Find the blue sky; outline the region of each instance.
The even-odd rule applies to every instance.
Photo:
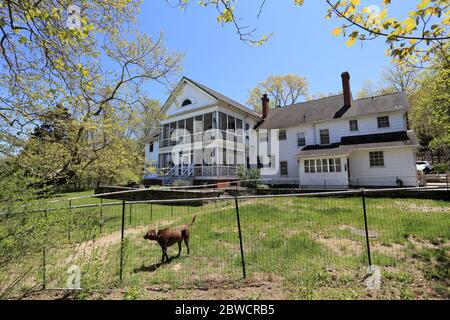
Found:
[[[378,81],[383,68],[389,66],[390,60],[385,54],[386,45],[382,39],[357,44],[349,48],[345,45],[345,38],[332,36],[330,30],[343,23],[335,18],[327,20],[324,17],[327,11],[326,2],[319,0],[306,0],[303,7],[294,6],[291,0],[268,0],[260,18],[256,19],[259,1],[243,0],[237,4],[238,15],[243,19],[242,24],[249,24],[258,28],[257,35],[274,33],[269,42],[259,47],[251,47],[240,41],[234,28],[230,25],[222,26],[216,23],[217,12],[212,8],[202,8],[193,0],[186,13],[169,6],[165,0],[153,0],[142,3],[137,28],[156,37],[161,30],[165,32],[168,49],[184,52],[183,74],[220,92],[244,104],[248,89],[265,79],[267,75],[293,73],[306,77],[309,83],[309,94],[338,92],[341,88],[340,74],[344,71],[350,71],[352,91],[356,94],[365,80]],[[148,91],[152,97],[164,102],[168,94],[165,88],[151,86]],[[397,1],[392,9],[392,13],[400,18],[406,18],[405,1]],[[364,1],[362,5],[379,4],[380,0]]]

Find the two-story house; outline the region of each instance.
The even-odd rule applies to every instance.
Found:
[[[377,186],[415,186],[417,182],[415,163],[415,150],[418,145],[414,132],[408,130],[407,115],[409,104],[403,92],[353,100],[350,88],[350,75],[346,71],[341,75],[343,89],[342,94],[295,104],[290,106],[268,109],[269,100],[265,94],[262,100],[262,115],[206,87],[186,78],[182,79],[176,96],[168,99],[162,110],[168,118],[161,122],[161,131],[157,140],[147,146],[146,159],[155,161],[161,175],[152,177],[160,180],[162,175],[192,177],[193,182],[235,180],[237,166],[276,167],[268,174],[262,169],[262,179],[271,184],[322,187]],[[174,153],[172,148],[183,145],[173,132],[177,128],[187,128],[193,137],[187,142],[194,146],[198,136],[207,131],[214,132],[202,140],[203,145],[192,148],[190,156]],[[206,144],[212,150],[213,161],[195,161],[205,149]],[[269,163],[259,163],[260,149],[269,150]],[[252,139],[251,129],[256,129],[257,139]],[[186,157],[174,165],[174,158]]]

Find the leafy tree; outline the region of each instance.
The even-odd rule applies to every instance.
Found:
[[[425,72],[424,78],[420,80],[418,89],[413,94],[411,98],[412,108],[410,116],[412,127],[418,135],[422,145],[432,150],[447,150],[447,157],[446,162],[450,161],[448,151],[450,148],[450,70],[444,57],[439,56],[432,61],[433,70]],[[446,51],[450,50],[448,45]]]
[[[323,0],[328,6],[327,18],[335,17],[343,23],[332,30],[332,34],[337,36],[342,35],[347,39],[346,44],[351,47],[357,40],[367,41],[382,37],[388,45],[387,53],[396,61],[407,63],[414,66],[420,66],[429,61],[432,56],[438,53],[445,54],[445,59],[448,64],[450,60],[448,55],[443,49],[444,43],[450,39],[449,30],[450,23],[449,4],[448,0],[416,0],[416,9],[408,12],[407,17],[401,18],[389,16],[391,0],[384,0],[381,7],[374,6],[362,7],[360,0]],[[254,37],[255,29],[242,24],[241,19],[238,15],[237,0],[203,0],[198,3],[203,6],[212,6],[218,11],[217,22],[223,24],[232,24],[238,32],[240,39],[250,44],[261,45],[269,39],[271,35],[264,35],[258,39]],[[256,9],[258,18],[268,1],[260,0]],[[178,5],[184,10],[193,1],[185,0],[177,0]],[[294,5],[302,6],[305,0],[291,0]]]
[[[247,105],[252,106],[256,111],[261,112],[261,98],[264,93],[267,93],[270,100],[270,107],[291,105],[297,103],[303,97],[307,97],[307,80],[303,77],[293,74],[286,74],[288,75],[270,76],[264,81],[259,83],[258,86],[250,90],[248,94]]]
[[[58,181],[71,182],[85,175],[91,168],[109,165],[115,168],[122,168],[125,161],[119,157],[133,151],[133,157],[139,156],[129,139],[134,138],[126,118],[135,117],[143,101],[150,99],[142,86],[149,80],[171,88],[173,78],[179,74],[182,54],[169,52],[165,47],[163,34],[154,39],[147,35],[134,31],[134,22],[140,0],[120,0],[106,3],[100,0],[82,0],[77,2],[80,15],[70,13],[72,1],[45,1],[25,0],[21,1],[8,1],[0,3],[0,79],[2,83],[0,90],[0,152],[17,162],[17,166],[29,170],[37,170],[36,175],[52,183]],[[64,125],[68,136],[60,141],[48,141],[40,138],[35,130],[45,133],[49,112],[57,105],[71,115]],[[48,169],[47,175],[38,174]],[[67,15],[74,19],[67,21]],[[34,147],[30,141],[37,142]]]
[[[357,98],[364,98],[379,95],[397,92],[403,92],[410,94],[416,89],[420,73],[418,69],[402,64],[395,63],[381,71],[381,83],[375,83],[370,80],[365,80],[361,88],[357,93]]]
[[[394,63],[391,67],[385,68],[382,72],[382,79],[385,85],[393,88],[398,92],[402,91],[408,93],[412,92],[416,89],[419,73],[417,69],[404,64]]]
[[[359,99],[381,95],[396,92],[395,88],[391,86],[383,87],[385,86],[378,85],[373,82],[370,80],[365,80],[361,88],[357,93],[356,97]]]

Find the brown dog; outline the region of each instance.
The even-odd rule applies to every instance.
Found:
[[[169,260],[167,253],[167,248],[178,242],[179,251],[177,257],[179,257],[181,252],[181,244],[183,239],[187,248],[187,252],[189,255],[189,227],[195,222],[196,216],[195,214],[192,221],[190,224],[187,224],[173,228],[166,229],[160,230],[150,230],[142,237],[145,239],[157,241],[161,247],[162,251],[162,259],[161,263],[164,263],[165,259]]]

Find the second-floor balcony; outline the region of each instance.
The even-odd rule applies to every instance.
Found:
[[[182,144],[201,143],[206,144],[210,143],[214,141],[225,141],[232,142],[240,144],[244,144],[244,135],[242,131],[236,132],[232,131],[228,131],[217,129],[211,129],[204,132],[200,132],[192,134],[184,134],[182,135],[172,134],[172,137],[164,139],[160,139],[159,144],[160,148],[170,147],[175,145]]]

